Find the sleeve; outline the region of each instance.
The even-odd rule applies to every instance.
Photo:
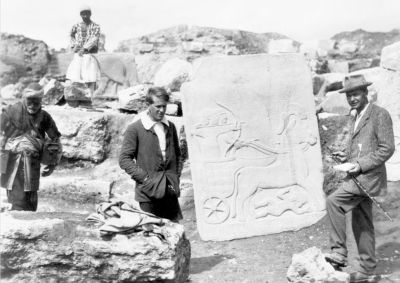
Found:
[[[77,44],[75,36],[77,32],[77,25],[74,25],[71,30],[70,33],[70,44],[72,50]]]
[[[124,135],[122,146],[120,151],[119,162],[120,167],[138,183],[142,183],[147,176],[147,172],[140,167],[136,162],[138,142],[138,135],[137,131],[134,126],[135,125],[130,125],[126,131]]]
[[[380,166],[390,158],[393,154],[395,149],[394,140],[393,124],[389,113],[385,110],[378,113],[377,121],[375,126],[374,124],[374,130],[378,141],[377,144],[377,148],[373,151],[357,160],[361,168],[362,172],[365,172],[376,168]]]
[[[184,160],[183,160],[179,144],[179,141],[176,128],[174,124],[172,124],[172,127],[173,139],[175,150],[174,148],[176,158],[177,166],[177,175],[180,177],[182,169],[183,169],[183,164]]]
[[[91,28],[90,36],[86,42],[83,46],[84,49],[89,50],[98,45],[98,43],[100,36],[100,26],[96,24],[93,24]]]
[[[51,140],[54,141],[58,141],[61,135],[52,117],[46,111],[46,130],[45,128],[46,133]]]

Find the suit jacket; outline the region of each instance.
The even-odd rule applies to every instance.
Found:
[[[172,185],[179,197],[179,179],[181,168],[179,143],[175,125],[169,121],[169,125],[166,129],[166,157],[164,162],[158,139],[153,127],[148,130],[144,128],[141,119],[129,125],[125,133],[123,142],[119,158],[120,167],[126,171],[136,182],[135,195],[135,199],[139,202],[147,202],[153,199],[160,199],[165,195],[167,184]],[[144,181],[147,175],[150,178]]]
[[[368,190],[371,195],[378,195],[382,189],[387,188],[387,177],[385,163],[393,154],[395,149],[392,121],[388,111],[374,104],[370,104],[361,119],[357,127],[353,132],[349,147],[349,161],[358,163],[361,168],[361,173],[356,177]],[[360,192],[354,182],[350,178],[346,184],[350,186],[350,190],[356,193]]]

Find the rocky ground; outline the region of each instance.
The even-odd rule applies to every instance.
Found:
[[[264,282],[275,283],[286,282],[286,273],[291,261],[291,256],[310,247],[315,246],[328,252],[328,237],[329,229],[327,216],[315,225],[296,232],[289,232],[265,236],[221,242],[205,242],[201,240],[196,228],[194,205],[187,207],[184,211],[184,219],[183,224],[191,243],[192,251],[190,273],[190,282]],[[378,282],[400,282],[400,182],[391,182],[389,185],[388,194],[382,198],[383,205],[394,218],[394,222],[390,222],[378,211],[374,208],[377,253],[378,261],[377,274],[389,274],[387,278]],[[356,250],[354,239],[349,239],[350,251],[349,266],[346,271],[351,272],[352,268],[356,266]]]

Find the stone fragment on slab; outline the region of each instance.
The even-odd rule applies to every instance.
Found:
[[[1,263],[2,282],[63,282],[67,277],[69,282],[185,282],[189,276],[190,244],[185,235],[183,226],[169,221],[158,229],[159,236],[150,232],[147,237],[141,232],[124,235],[116,235],[106,241],[99,237],[98,229],[83,219],[87,216],[70,213],[38,213],[15,212],[11,213],[1,213],[0,231]]]
[[[9,84],[1,88],[0,94],[2,99],[8,99],[6,100],[13,99],[17,99],[21,97],[22,95],[22,88],[21,90],[18,86],[18,84]]]
[[[383,68],[390,70],[396,71],[400,71],[400,42],[396,42],[383,48],[381,54],[381,59],[380,66]]]
[[[53,118],[61,134],[61,142],[63,146],[63,156],[70,159],[78,159],[90,161],[97,163],[103,161],[106,157],[110,140],[109,128],[108,125],[110,118],[107,114],[101,112],[85,111],[87,110],[69,108],[54,106],[50,106],[45,108],[45,109]]]
[[[324,256],[321,251],[317,247],[312,247],[302,252],[294,255],[293,254],[291,264],[287,272],[287,276],[288,282],[295,283],[313,282],[322,283],[345,283],[349,282],[349,274],[345,273],[346,272],[335,271],[333,267],[325,260]]]
[[[199,63],[193,80],[182,86],[183,105],[185,128],[187,134],[195,197],[197,223],[200,235],[205,240],[224,240],[296,230],[313,224],[325,215],[325,201],[322,189],[322,166],[318,131],[311,85],[311,75],[303,56],[299,54],[287,54],[283,55],[254,55],[235,57],[204,58]]]
[[[173,91],[179,91],[182,84],[183,83],[188,80],[190,76],[192,71],[192,67],[190,63],[184,60],[176,58],[173,58],[164,63],[155,75],[154,80],[154,85],[164,87]]]

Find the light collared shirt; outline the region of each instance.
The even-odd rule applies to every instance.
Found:
[[[367,104],[364,108],[360,113],[356,115],[356,120],[354,126],[354,131],[355,131],[358,125],[366,111],[370,104],[371,103],[367,103]]]
[[[149,116],[148,110],[142,114],[141,119],[143,125],[146,130],[150,130],[153,126],[156,134],[158,138],[161,152],[164,160],[165,160],[166,150],[166,134],[165,130],[164,125],[169,126],[169,122],[164,115],[163,119],[159,122],[155,121]]]

